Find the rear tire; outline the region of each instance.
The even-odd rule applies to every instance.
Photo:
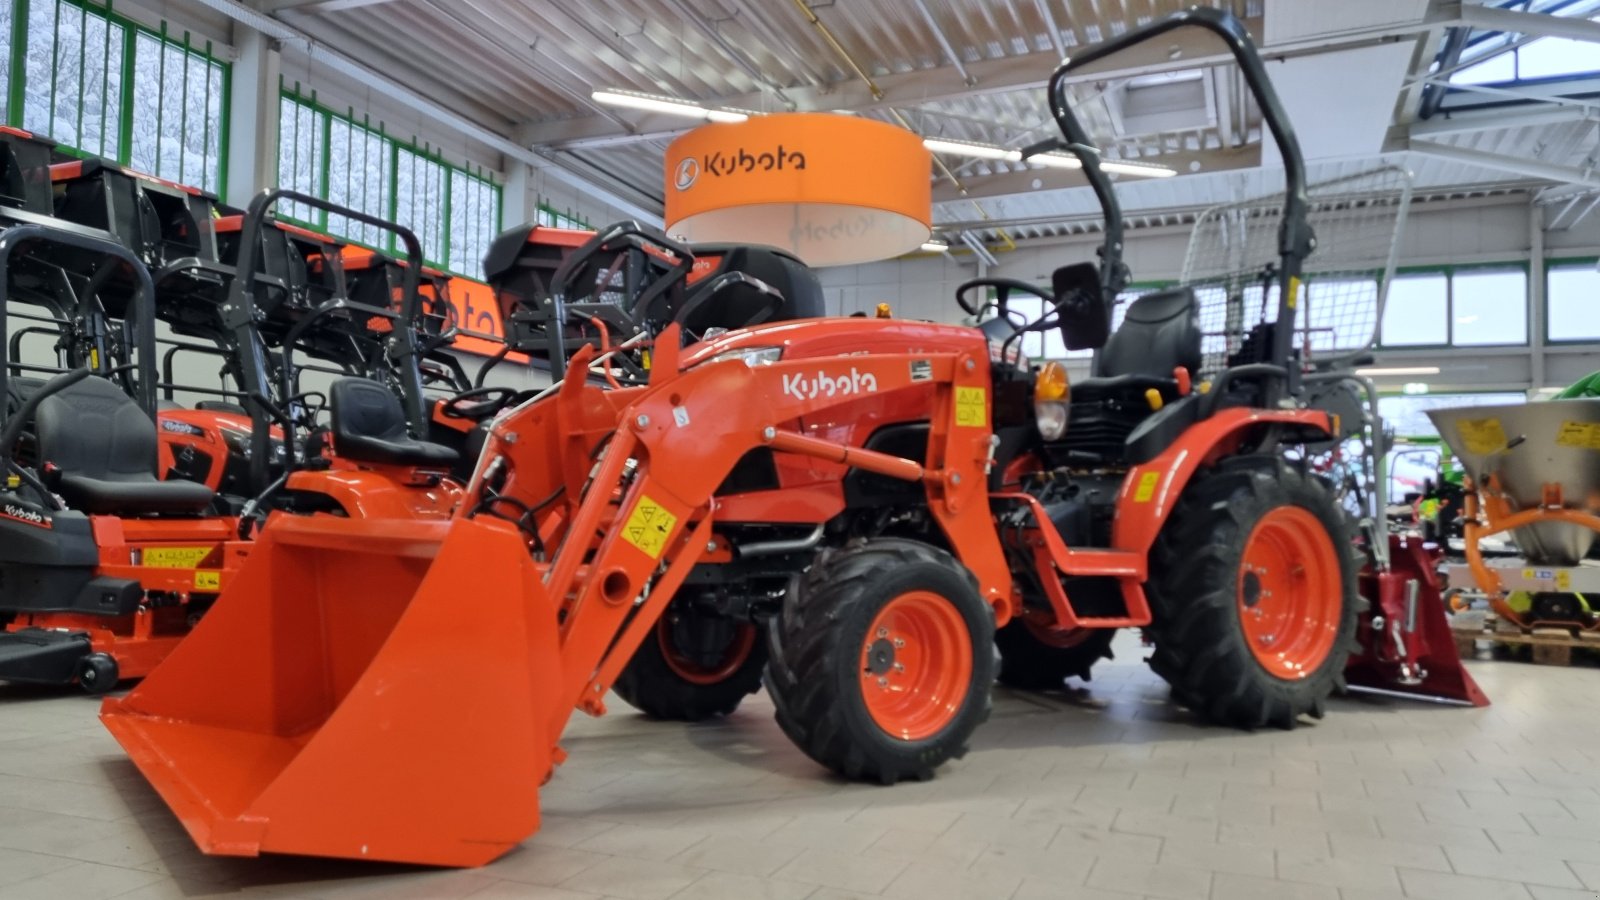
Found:
[[[943,762],[964,756],[972,731],[988,718],[996,666],[993,612],[979,595],[975,578],[950,554],[913,540],[879,539],[824,552],[806,574],[796,580],[771,628],[772,646],[765,680],[781,729],[812,759],[847,778],[893,784],[903,779],[926,780]]]
[[[760,689],[767,648],[755,624],[698,613],[691,605],[673,600],[662,613],[660,619],[613,684],[613,692],[651,718],[681,721],[699,721],[732,713],[746,697]]]
[[[1060,690],[1068,677],[1077,677],[1086,682],[1091,680],[1091,667],[1100,660],[1113,658],[1110,646],[1117,629],[1081,629],[1060,633],[1039,633],[1020,617],[996,632],[996,643],[1001,656],[999,676],[1000,683],[1019,690],[1034,691]]]
[[[1177,701],[1215,723],[1249,729],[1270,724],[1290,729],[1304,713],[1320,719],[1328,694],[1344,687],[1343,671],[1355,644],[1357,617],[1363,605],[1356,591],[1360,561],[1349,520],[1324,483],[1272,456],[1250,456],[1229,460],[1191,482],[1158,539],[1152,555],[1148,594],[1152,609],[1153,669],[1171,685]]]

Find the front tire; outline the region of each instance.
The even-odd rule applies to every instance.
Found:
[[[772,622],[772,647],[765,680],[781,729],[812,759],[847,778],[893,784],[903,779],[927,780],[939,765],[964,755],[972,732],[989,716],[996,661],[993,612],[979,595],[974,577],[950,554],[913,540],[880,539],[826,552],[791,589],[780,616]]]
[[[1328,695],[1344,686],[1343,671],[1356,642],[1357,616],[1363,605],[1357,593],[1359,559],[1348,518],[1324,483],[1274,457],[1252,456],[1229,460],[1190,482],[1155,546],[1148,594],[1152,609],[1153,669],[1172,686],[1176,700],[1215,723],[1249,729],[1270,724],[1290,729],[1304,713],[1321,718]]]

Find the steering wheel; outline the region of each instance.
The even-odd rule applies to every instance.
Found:
[[[443,403],[440,413],[448,418],[482,421],[493,416],[508,406],[523,392],[518,389],[500,386],[485,386],[466,391],[456,395]]]
[[[1010,294],[1014,292],[1021,292],[1044,300],[1048,308],[1055,303],[1055,296],[1046,289],[1016,279],[1000,278],[981,278],[965,282],[956,289],[956,301],[961,308],[972,316],[978,317],[991,305],[998,306],[1003,315],[1006,310]],[[993,288],[997,297],[991,302],[985,297],[981,302],[975,301],[971,294],[977,290]]]

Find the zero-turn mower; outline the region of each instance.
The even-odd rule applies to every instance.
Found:
[[[9,358],[14,346],[0,331],[0,394],[9,398],[0,430],[0,455],[7,470],[0,496],[0,681],[77,684],[94,693],[111,689],[123,677],[141,677],[157,663],[222,589],[241,559],[231,519],[208,515],[213,493],[203,485],[158,481],[152,280],[143,262],[105,230],[62,221],[52,217],[48,152],[24,135],[8,132],[2,142],[8,168],[19,169],[29,188],[24,201],[0,211],[0,296],[9,315],[13,303],[34,303],[46,294],[59,322],[58,366],[38,366]],[[54,375],[47,381],[22,377],[27,370]],[[117,327],[102,313],[108,306],[119,310]]]
[[[559,384],[495,417],[461,500],[439,518],[273,514],[226,603],[137,690],[103,706],[102,720],[208,854],[280,852],[451,865],[485,864],[538,828],[538,789],[564,756],[557,743],[574,708],[597,715],[628,667],[650,666],[631,698],[688,716],[729,710],[752,687],[756,649],[781,728],[808,756],[846,777],[887,783],[926,776],[965,749],[988,712],[995,676],[1046,683],[1092,663],[1112,628],[1141,627],[1154,643],[1152,663],[1181,703],[1212,722],[1253,729],[1321,715],[1361,635],[1387,635],[1363,622],[1356,529],[1330,482],[1311,470],[1308,450],[1342,434],[1329,412],[1309,407],[1297,312],[1306,295],[1301,264],[1311,252],[1302,157],[1258,55],[1235,17],[1199,8],[1105,42],[1065,62],[1051,80],[1050,107],[1107,214],[1101,261],[1061,267],[1048,290],[991,278],[968,291],[994,290],[1002,324],[980,328],[881,318],[815,319],[742,328],[684,348],[681,323],[656,333],[645,383],[615,387],[591,381],[596,347],[577,347]],[[1108,341],[1112,301],[1126,283],[1120,211],[1095,149],[1065,100],[1066,77],[1083,65],[1186,25],[1211,30],[1235,53],[1289,172],[1275,257],[1256,326],[1229,322],[1230,359],[1205,372],[1198,295],[1183,287],[1140,298]],[[1024,333],[1058,328],[1069,349],[1101,347],[1098,377],[1070,387],[1060,366],[1034,372],[1009,361]],[[1074,454],[1072,417],[1091,401],[1127,432],[1092,460]],[[1013,292],[1042,295],[1049,313],[1019,326],[1005,323]],[[1419,617],[1444,616],[1425,585],[1401,591]],[[296,473],[307,491],[320,473]]]

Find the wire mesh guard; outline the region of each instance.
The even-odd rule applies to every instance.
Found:
[[[1400,167],[1387,166],[1315,184],[1309,188],[1308,221],[1316,237],[1315,249],[1303,266],[1305,286],[1296,317],[1297,343],[1307,364],[1329,364],[1365,351],[1373,344],[1396,261],[1398,246],[1411,196],[1411,174]],[[1237,363],[1256,361],[1250,336],[1258,324],[1276,321],[1278,306],[1276,268],[1279,258],[1278,235],[1284,195],[1280,192],[1207,209],[1197,218],[1187,250],[1181,282],[1195,288],[1204,338],[1202,371],[1210,374]]]

